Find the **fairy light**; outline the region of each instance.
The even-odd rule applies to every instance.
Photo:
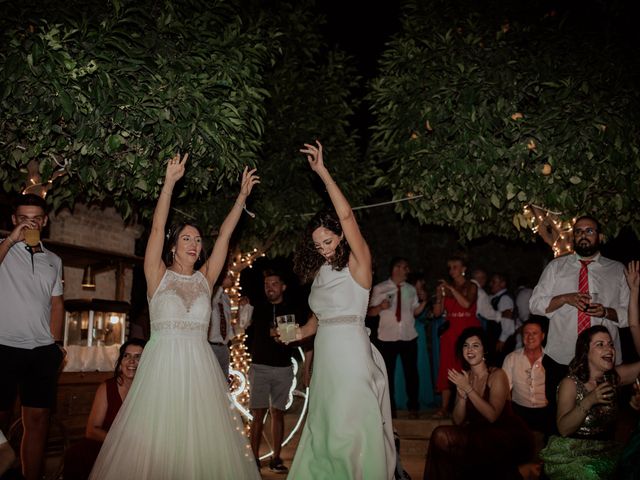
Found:
[[[232,286],[227,289],[231,305],[231,323],[236,336],[231,340],[230,355],[230,392],[232,403],[242,416],[245,424],[244,433],[249,435],[249,423],[252,418],[248,407],[249,401],[250,383],[248,379],[248,372],[251,362],[251,358],[245,343],[247,337],[244,332],[244,328],[240,328],[238,315],[239,311],[239,301],[241,296],[240,275],[244,268],[251,268],[253,262],[259,257],[265,254],[254,248],[252,252],[247,254],[237,253],[230,266],[229,275],[233,278]]]
[[[573,252],[573,237],[572,226],[575,221],[575,217],[570,221],[566,221],[561,219],[562,212],[555,212],[540,206],[530,204],[523,207],[523,215],[529,227],[534,234],[539,234],[544,241],[551,246],[555,258],[556,257]]]
[[[247,254],[237,253],[230,265],[229,274],[234,282],[226,291],[229,296],[231,305],[231,323],[236,336],[231,340],[230,355],[230,395],[232,407],[242,416],[244,425],[243,434],[248,437],[250,433],[250,424],[252,417],[249,407],[250,389],[250,383],[248,379],[248,372],[251,362],[251,357],[245,342],[247,337],[244,331],[244,326],[239,325],[239,301],[241,296],[240,275],[244,268],[251,268],[254,261],[261,257],[265,257],[265,253],[255,248]],[[306,386],[302,391],[297,389],[296,375],[300,367],[298,362],[293,356],[291,360],[293,368],[294,378],[288,395],[287,410],[292,405],[295,397],[300,397],[303,402],[302,408],[296,423],[290,433],[283,441],[282,447],[290,441],[301,426],[308,407],[309,397],[309,390]],[[265,458],[272,455],[272,450],[260,458]],[[301,357],[305,358],[302,349],[298,347]]]

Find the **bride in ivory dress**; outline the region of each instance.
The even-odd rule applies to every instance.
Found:
[[[324,165],[322,146],[317,140],[315,145],[306,144],[301,152],[305,153],[311,168],[316,172],[325,185],[335,211],[320,213],[311,220],[294,260],[295,270],[306,281],[313,279],[309,303],[315,315],[299,330],[299,337],[304,338],[315,334],[313,374],[311,379],[309,412],[288,478],[292,480],[346,480],[350,479],[387,480],[393,478],[396,458],[393,437],[387,375],[382,357],[370,342],[364,322],[372,280],[371,254],[348,202]]]
[[[151,335],[141,359],[134,382],[107,436],[91,474],[90,479],[137,480],[159,480],[260,479],[256,464],[246,439],[242,434],[241,419],[230,404],[226,379],[207,342],[211,303],[211,288],[225,263],[230,237],[242,213],[245,201],[255,184],[259,182],[254,170],[244,169],[240,192],[234,205],[222,224],[211,255],[198,271],[194,269],[198,260],[204,260],[201,231],[193,224],[183,224],[170,231],[163,259],[164,234],[174,184],[183,177],[188,154],[181,158],[179,154],[169,160],[163,187],[154,213],[152,227],[145,254],[144,266],[149,304]]]

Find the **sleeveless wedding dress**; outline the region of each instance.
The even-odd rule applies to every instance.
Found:
[[[340,271],[332,270],[331,266],[323,265],[312,284],[309,305],[319,320],[314,345],[313,371],[310,388],[309,412],[288,478],[294,480],[388,480],[393,478],[396,460],[387,377],[383,359],[378,351],[370,342],[364,319],[368,304],[369,290],[362,287],[354,280],[347,267]]]
[[[206,278],[199,272],[186,276],[167,270],[149,303],[151,323],[151,337],[145,348],[131,388],[107,436],[91,474],[90,479],[137,480],[239,480],[260,478],[248,441],[243,435],[241,419],[229,400],[227,383],[207,341],[207,333],[210,317],[210,292]]]

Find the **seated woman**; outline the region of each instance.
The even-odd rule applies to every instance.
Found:
[[[613,478],[620,451],[620,447],[613,439],[617,414],[617,386],[632,383],[640,372],[640,362],[615,367],[615,350],[609,331],[603,325],[595,325],[579,334],[576,344],[575,356],[569,366],[569,375],[562,380],[558,388],[558,403],[556,421],[560,436],[552,436],[540,455],[544,462],[545,472],[550,479],[602,479]]]
[[[114,376],[104,382],[98,387],[88,419],[84,439],[66,450],[65,455],[63,476],[64,480],[74,480],[87,479],[109,429],[131,387],[146,341],[134,338],[127,341],[120,348],[114,371]]]
[[[511,412],[508,378],[502,369],[487,366],[484,358],[487,344],[484,330],[480,327],[469,327],[462,332],[457,341],[456,350],[462,361],[464,371],[448,370],[448,378],[457,388],[457,395],[452,415],[454,426],[438,426],[431,435],[424,475],[424,480],[474,478],[511,479],[521,478],[517,466],[530,460],[533,454],[533,436],[523,422]]]

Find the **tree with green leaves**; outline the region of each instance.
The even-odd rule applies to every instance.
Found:
[[[613,235],[628,224],[640,235],[640,211],[635,207],[640,193],[639,113],[640,99],[634,79],[638,72],[637,54],[615,42],[616,38],[595,32],[591,35],[561,12],[540,10],[538,2],[448,2],[435,0],[428,2],[411,1],[405,6],[402,31],[390,42],[380,61],[381,72],[371,85],[369,97],[375,117],[371,150],[377,166],[377,186],[392,192],[394,198],[425,195],[415,200],[398,204],[395,210],[427,224],[453,226],[467,240],[494,233],[509,238],[531,238],[522,206],[531,203],[561,212],[568,219],[580,213],[594,213]]]
[[[303,142],[320,138],[326,143],[339,178],[349,178],[355,197],[363,196],[364,177],[352,175],[358,161],[355,141],[346,121],[352,112],[348,96],[357,79],[345,55],[328,51],[318,31],[312,2],[270,5],[192,0],[157,2],[153,1],[73,2],[24,2],[1,17],[0,77],[1,107],[0,153],[4,161],[0,176],[5,193],[23,189],[27,170],[36,160],[42,180],[50,179],[56,170],[66,172],[54,182],[50,197],[54,207],[72,206],[75,202],[113,204],[126,218],[144,222],[150,215],[162,181],[166,159],[176,151],[190,151],[190,167],[174,202],[177,214],[189,216],[209,228],[219,224],[231,200],[225,187],[234,186],[244,165],[258,166],[262,182],[250,207],[258,213],[256,220],[244,224],[243,240],[251,246],[269,241],[283,250],[292,248],[292,234],[306,219],[299,214],[320,207],[303,156],[297,153]]]

